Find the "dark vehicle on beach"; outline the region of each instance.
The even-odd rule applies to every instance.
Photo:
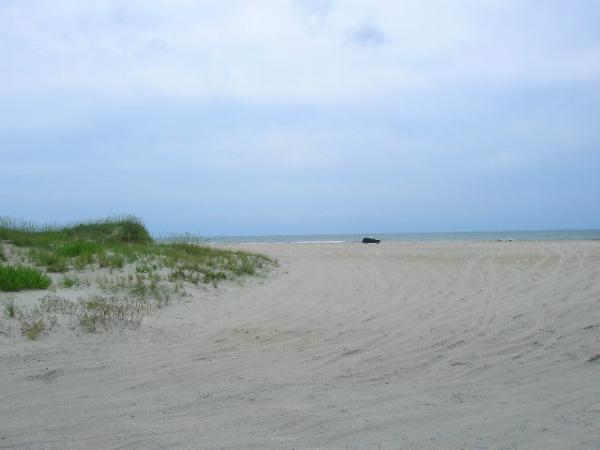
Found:
[[[362,243],[366,244],[371,243],[379,244],[381,241],[372,237],[368,236],[370,237],[365,237],[362,239]]]

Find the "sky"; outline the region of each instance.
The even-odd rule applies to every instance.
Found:
[[[313,234],[600,228],[600,26],[600,0],[367,0],[1,0],[0,5],[0,215],[46,224],[65,223],[125,213],[138,215],[153,233],[191,233],[205,235]]]

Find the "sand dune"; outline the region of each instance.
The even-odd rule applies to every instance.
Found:
[[[588,361],[600,351],[600,242],[505,242],[493,243],[259,245],[251,249],[276,257],[281,265],[265,279],[249,281],[242,286],[231,284],[217,290],[197,290],[190,301],[169,307],[148,318],[139,329],[76,336],[69,329],[34,343],[2,341],[0,375],[0,448],[21,449],[263,449],[600,449],[600,360]]]

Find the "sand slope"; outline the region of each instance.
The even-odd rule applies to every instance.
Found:
[[[195,293],[193,301],[172,306],[151,317],[138,330],[116,330],[100,335],[83,334],[77,337],[69,329],[34,343],[12,343],[3,339],[0,354],[0,449],[194,449],[199,448],[350,449],[600,449],[600,359],[590,363],[589,358],[600,352],[600,242],[462,243],[460,244],[300,245],[276,244],[250,247],[278,258],[281,266],[266,279]]]

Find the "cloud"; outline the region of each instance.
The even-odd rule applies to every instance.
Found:
[[[347,34],[346,43],[367,46],[380,46],[388,42],[388,39],[383,30],[376,25],[371,23],[366,23],[350,30]]]
[[[283,232],[297,230],[323,232],[328,219],[332,233],[350,229],[353,217],[360,213],[370,225],[397,231],[400,219],[413,229],[437,228],[445,210],[456,219],[456,227],[471,228],[475,204],[483,211],[506,209],[507,216],[538,221],[550,218],[526,206],[516,211],[510,200],[518,197],[554,211],[558,193],[564,209],[574,212],[574,226],[598,225],[600,207],[592,208],[600,190],[600,131],[596,123],[600,108],[600,12],[593,2],[579,2],[577,8],[560,1],[510,0],[402,0],[252,0],[104,0],[96,3],[77,0],[0,0],[0,198],[4,214],[61,221],[125,210],[147,217],[157,227],[174,230],[164,217],[182,221],[180,230],[210,230],[202,217],[213,216],[212,231],[216,232]],[[388,218],[363,213],[366,198]]]
[[[419,91],[425,94],[480,84],[490,87],[588,83],[600,80],[600,36],[594,25],[599,12],[591,8],[586,14],[553,2],[542,7],[531,1],[458,1],[449,6],[434,0],[376,1],[293,0],[289,2],[246,1],[137,0],[129,2],[114,0],[93,4],[71,0],[38,0],[34,9],[28,0],[14,0],[0,4],[0,96],[95,98],[126,102],[147,97],[203,100],[219,99],[262,102],[311,103],[378,101]],[[378,52],[364,52],[369,47],[379,48]]]
[[[313,21],[321,22],[327,19],[327,18],[332,12],[334,8],[334,4],[333,0],[293,0],[293,7],[308,20]]]

